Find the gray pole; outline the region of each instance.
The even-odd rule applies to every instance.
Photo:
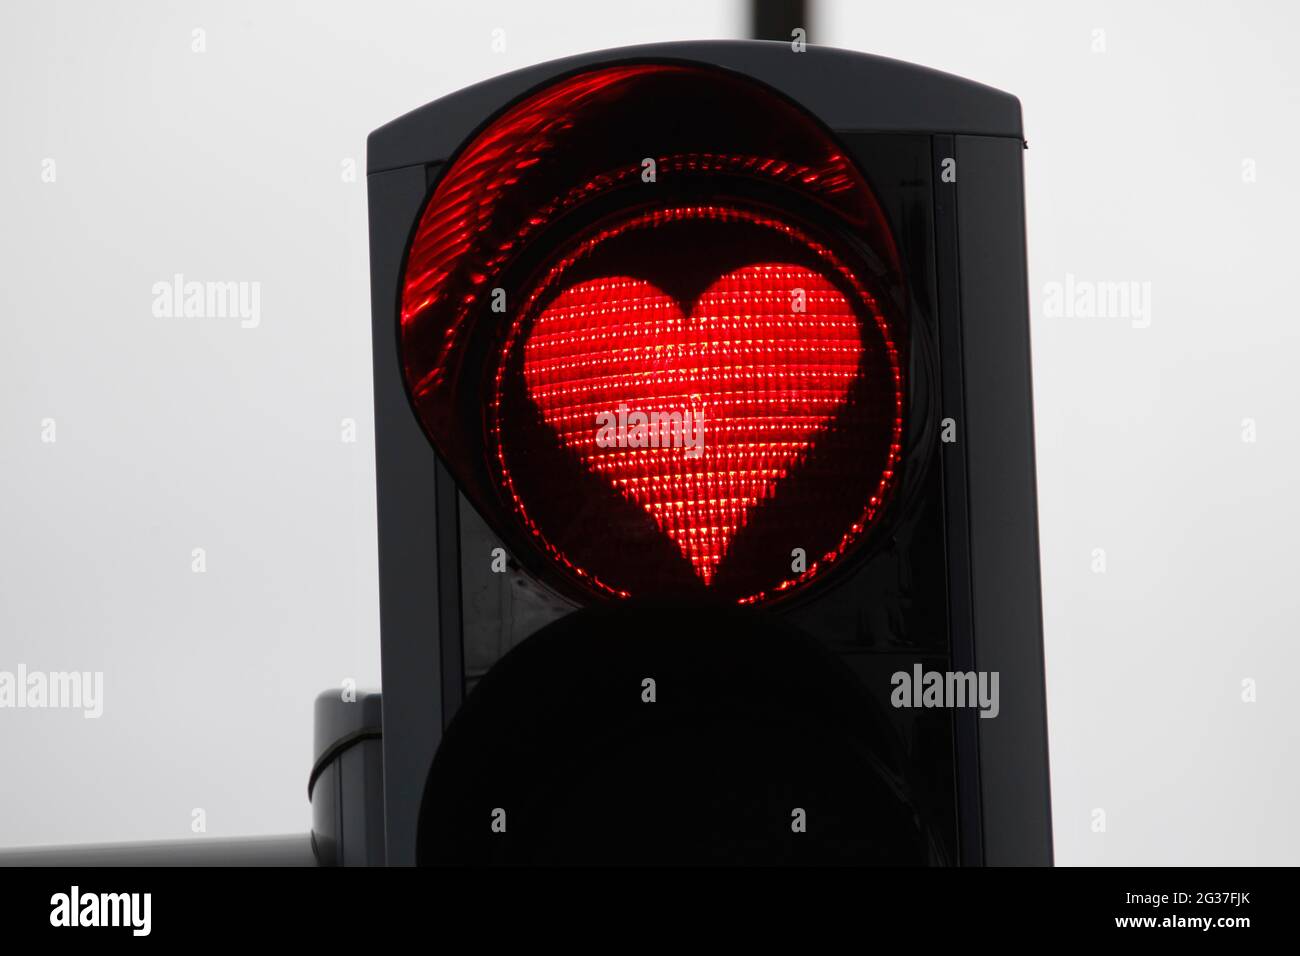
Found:
[[[795,28],[804,28],[807,38],[811,41],[811,14],[812,0],[750,0],[750,38],[761,40],[790,41],[792,32]]]

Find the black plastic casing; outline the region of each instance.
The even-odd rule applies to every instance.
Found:
[[[832,130],[873,184],[900,241],[919,313],[933,340],[933,388],[941,419],[952,419],[957,441],[942,444],[918,516],[901,530],[893,547],[850,574],[834,591],[786,611],[788,618],[843,654],[877,697],[888,698],[888,672],[912,667],[999,672],[1000,714],[981,720],[975,710],[894,712],[915,773],[929,780],[931,811],[949,818],[949,858],[964,865],[1050,865],[1052,854],[1033,435],[1022,162],[1024,145],[1019,102],[1006,93],[925,68],[860,53],[759,41],[664,43],[598,52],[542,64],[484,82],[417,109],[370,134],[368,152],[382,649],[383,812],[387,863],[414,864],[422,793],[435,753],[467,690],[466,633],[475,627],[474,589],[463,578],[467,545],[466,504],[413,412],[400,361],[398,306],[407,244],[441,166],[484,124],[520,97],[577,70],[616,63],[667,62],[711,66],[749,77],[789,97]],[[877,613],[888,620],[876,628],[861,622]]]

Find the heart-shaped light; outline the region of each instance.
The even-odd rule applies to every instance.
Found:
[[[562,443],[630,500],[644,508],[690,562],[698,578],[710,584],[734,536],[760,501],[772,495],[783,478],[802,462],[843,401],[859,368],[863,342],[858,317],[836,285],[808,268],[783,262],[750,265],[722,276],[701,295],[687,317],[676,300],[645,280],[619,276],[583,282],[562,292],[535,321],[524,344],[523,370],[528,393]],[[641,429],[639,415],[659,415],[660,429]]]

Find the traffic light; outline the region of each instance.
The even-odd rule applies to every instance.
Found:
[[[1013,96],[924,68],[862,54],[770,42],[690,42],[605,51],[528,68],[449,95],[372,132],[368,147],[382,640],[382,816],[388,864],[560,862],[999,864],[1051,862],[1025,259],[1020,109]]]

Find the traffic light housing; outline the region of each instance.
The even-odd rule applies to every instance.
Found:
[[[387,862],[692,862],[1051,863],[1051,851],[1025,264],[1021,119],[1014,97],[946,74],[863,54],[766,42],[690,42],[605,51],[531,67],[444,97],[373,132],[368,145],[381,605],[383,813]],[[996,675],[995,706],[931,706],[920,686],[931,675]]]

